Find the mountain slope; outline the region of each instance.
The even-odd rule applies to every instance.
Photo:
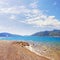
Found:
[[[19,35],[13,34],[4,32],[2,33],[0,33],[0,37],[12,37],[21,36]]]
[[[60,36],[60,30],[55,30],[51,31],[44,31],[33,34],[32,36]]]

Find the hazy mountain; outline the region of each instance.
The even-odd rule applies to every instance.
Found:
[[[33,36],[60,36],[60,30],[54,30],[52,31],[46,31],[38,32],[32,35]]]
[[[0,37],[16,37],[21,35],[19,35],[13,34],[4,32],[2,33],[0,33]]]

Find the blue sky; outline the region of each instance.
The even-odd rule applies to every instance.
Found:
[[[30,35],[36,32],[48,30],[60,29],[60,0],[0,0],[0,32],[6,32],[22,35]]]

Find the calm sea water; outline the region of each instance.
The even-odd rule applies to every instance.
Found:
[[[22,41],[30,41],[37,42],[41,42],[47,44],[52,44],[59,45],[60,47],[60,37],[44,37],[32,36],[21,36],[19,37],[0,37],[0,40],[9,40]]]

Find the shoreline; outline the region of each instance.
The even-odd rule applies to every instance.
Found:
[[[48,46],[46,45],[42,45],[40,44],[34,47],[33,44],[35,43],[31,44],[30,46],[26,46],[26,48],[40,56],[43,56],[51,60],[60,60],[60,50],[58,49],[55,48],[57,47]],[[38,47],[38,48],[37,49],[37,47]]]
[[[43,56],[40,56],[35,53],[31,51],[25,47],[26,45],[29,46],[27,42],[22,42],[12,41],[8,41],[4,40],[3,42],[1,39],[0,44],[0,60],[49,60],[49,59]]]
[[[34,50],[34,49],[31,45],[29,46],[25,46],[27,49],[36,54],[40,56],[42,56],[46,58],[50,59],[50,57],[45,56],[41,54]]]
[[[33,54],[34,55],[35,54],[36,56],[40,56],[40,59],[42,57],[48,59],[48,60],[60,60],[59,56],[60,56],[60,51],[58,51],[53,48],[51,48],[44,45],[39,44],[39,45],[36,45],[34,43],[31,43],[31,42],[29,43],[29,42],[24,42],[24,41],[10,41],[10,40],[0,40],[0,47],[2,46],[3,47],[5,46],[6,47],[10,48],[10,47],[14,50],[15,48],[18,48],[18,50],[17,51],[19,51],[20,50],[20,47],[24,53],[29,55],[29,54]],[[3,49],[6,49],[6,48],[3,48]],[[2,49],[1,47],[0,50]],[[26,53],[28,51],[28,53]],[[14,51],[12,53],[14,52]],[[15,47],[15,48],[14,47]],[[14,49],[13,48],[14,48]],[[14,53],[15,54],[15,53]],[[19,54],[19,53],[18,54]],[[29,53],[29,54],[28,53]],[[23,55],[24,56],[24,55]],[[9,60],[9,59],[8,60]]]

